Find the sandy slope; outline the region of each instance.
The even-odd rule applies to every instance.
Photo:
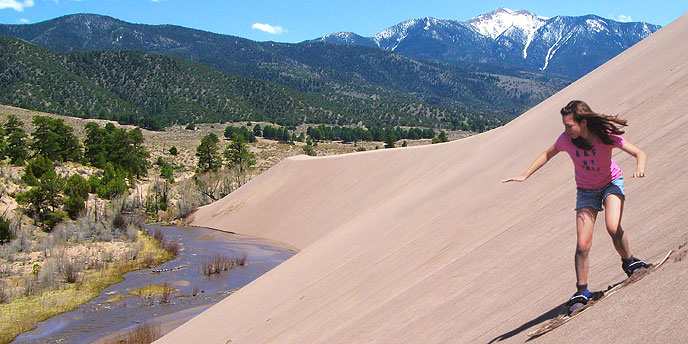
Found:
[[[626,138],[649,153],[648,178],[629,179],[636,161],[619,150],[614,157],[626,173],[628,198],[623,221],[635,255],[650,261],[688,241],[688,222],[686,218],[688,123],[688,14],[658,32],[500,129],[451,143],[320,158],[288,158],[225,199],[197,211],[193,224],[218,228],[285,242],[302,250],[299,254],[163,338],[160,342],[265,343],[395,343],[524,342],[527,333],[544,320],[574,291],[573,253],[575,245],[574,211],[575,187],[570,159],[562,152],[525,183],[501,184],[499,180],[524,171],[537,154],[552,144],[563,128],[557,111],[571,99],[585,99],[596,111],[621,115],[629,120]],[[688,340],[688,293],[688,257],[678,261],[673,257],[662,270],[621,291],[563,327],[536,340],[542,342],[610,342],[615,340],[677,342]],[[624,278],[620,263],[602,222],[598,221],[591,257],[590,288],[597,291]]]

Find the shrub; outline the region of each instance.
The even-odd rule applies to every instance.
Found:
[[[70,195],[64,202],[63,208],[68,215],[71,220],[76,220],[79,216],[86,208],[84,199],[77,195]]]
[[[245,266],[247,259],[247,254],[243,253],[241,258],[236,258],[232,259],[222,254],[215,254],[212,259],[208,259],[204,260],[202,264],[201,271],[205,276],[209,276],[213,274],[218,274],[224,271],[235,268],[238,266]]]
[[[162,291],[161,294],[161,303],[169,303],[170,299],[171,291],[172,293],[173,288],[169,287],[169,285],[165,282],[163,285]]]
[[[134,226],[128,226],[125,234],[126,234],[127,239],[132,242],[135,242],[138,236],[138,229]]]
[[[303,151],[303,152],[309,156],[316,156],[316,153],[312,145],[306,145],[302,147]]]
[[[47,232],[51,232],[57,224],[61,222],[67,218],[68,216],[66,212],[64,211],[55,211],[53,212],[48,212],[45,216],[45,217],[43,221],[44,227],[45,225],[44,230]]]
[[[149,344],[160,338],[161,336],[160,324],[152,324],[148,323],[143,325],[132,330],[125,335],[112,340],[106,343],[109,344]]]
[[[180,250],[180,246],[178,242],[174,241],[170,241],[166,243],[164,247],[165,249],[166,250],[173,255],[176,256],[178,255]]]
[[[94,175],[89,176],[88,181],[89,188],[89,192],[92,193],[96,194],[101,183],[100,184],[100,179],[97,175],[93,174]]]
[[[161,243],[164,242],[164,235],[160,229],[158,228],[156,228],[153,235],[154,239]]]
[[[24,278],[20,283],[20,290],[23,296],[31,296],[39,294],[41,290],[40,291],[40,286],[39,282],[35,279],[31,278]]]
[[[154,260],[153,256],[150,254],[146,254],[143,258],[143,262],[144,266],[149,267],[153,266]]]
[[[15,238],[15,233],[11,230],[10,225],[11,224],[9,220],[2,218],[0,218],[0,244],[8,243],[9,242]]]
[[[242,252],[242,257],[237,260],[237,264],[240,266],[245,266],[247,262],[248,254],[244,252]]]
[[[167,182],[172,183],[174,183],[174,172],[173,168],[170,164],[164,163],[161,168],[160,176],[164,178]]]
[[[9,295],[5,292],[5,288],[4,285],[0,285],[0,304],[3,304],[8,302],[9,300]]]
[[[87,199],[89,195],[91,188],[89,181],[80,175],[78,174],[72,174],[67,180],[64,191],[66,196],[79,196],[83,200]]]
[[[52,258],[46,261],[40,269],[37,276],[38,278],[44,285],[53,286],[57,285],[59,281],[63,280],[63,276],[61,272],[61,260]]]
[[[124,194],[128,190],[128,186],[125,180],[124,172],[121,168],[117,168],[112,164],[107,162],[97,190],[98,196],[102,198],[112,199],[117,196]]]
[[[178,151],[176,147],[175,146],[171,146],[169,149],[169,154],[174,155],[172,156],[176,156],[178,155]]]
[[[67,261],[62,264],[61,270],[64,281],[68,283],[72,283],[76,282],[78,276],[78,272],[76,267],[71,261]]]
[[[126,229],[128,225],[126,217],[127,216],[121,213],[119,213],[114,216],[113,221],[113,226],[123,232],[125,232]]]
[[[38,185],[38,179],[40,179],[42,175],[48,171],[54,170],[54,163],[49,159],[42,155],[38,155],[33,159],[29,161],[25,169],[25,174],[20,178],[29,185],[34,186]]]

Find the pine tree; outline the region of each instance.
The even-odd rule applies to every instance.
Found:
[[[130,165],[128,171],[131,174],[135,174],[137,178],[146,175],[148,166],[148,158],[150,155],[143,144],[144,140],[141,130],[139,128],[135,128],[127,132],[127,141],[130,147],[132,148],[130,156]]]
[[[6,155],[7,145],[5,141],[5,132],[4,128],[0,127],[0,161],[1,161],[5,160]]]
[[[64,190],[65,195],[70,196],[78,196],[83,199],[87,199],[89,195],[90,190],[90,186],[87,179],[78,174],[72,174],[67,180],[65,185]]]
[[[224,156],[228,167],[235,170],[237,172],[236,176],[238,184],[241,185],[246,182],[246,176],[251,168],[256,162],[253,154],[248,151],[242,135],[235,133],[232,141],[226,148],[224,152]]]
[[[33,116],[32,123],[34,130],[32,133],[33,140],[31,146],[35,154],[40,154],[54,161],[77,161],[82,157],[81,146],[77,138],[73,133],[73,128],[65,124],[62,119],[54,119],[47,116]]]
[[[102,168],[104,167],[107,160],[106,143],[106,139],[109,133],[109,132],[92,121],[85,124],[84,128],[86,132],[86,137],[84,141],[84,157],[87,163],[95,167]]]
[[[385,143],[385,148],[395,148],[395,143],[397,140],[394,130],[388,130],[386,134]]]
[[[5,154],[10,160],[11,164],[20,166],[25,164],[25,162],[28,157],[28,152],[27,150],[28,144],[26,139],[27,135],[23,128],[23,123],[14,115],[8,115],[7,120],[4,126],[7,138]]]
[[[41,155],[38,155],[33,159],[29,161],[25,169],[25,174],[20,178],[29,185],[34,186],[38,185],[38,179],[40,179],[44,173],[50,170],[54,170],[54,163],[49,159]]]
[[[446,133],[447,132],[441,131],[439,135],[438,136],[439,142],[448,142],[449,140]]]
[[[200,172],[203,173],[210,171],[217,171],[221,164],[221,159],[218,150],[219,139],[214,133],[210,133],[202,138],[200,143],[196,150],[196,155],[198,158],[198,167]]]

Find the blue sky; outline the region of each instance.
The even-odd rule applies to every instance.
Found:
[[[558,15],[574,16],[592,14],[621,21],[643,21],[664,26],[688,11],[688,0],[649,1],[643,0],[608,1],[601,0],[559,1],[493,1],[489,0],[473,1],[463,1],[427,0],[423,1],[351,0],[344,1],[290,0],[273,1],[269,0],[213,0],[201,1],[179,0],[0,0],[0,23],[9,24],[34,23],[69,14],[80,13],[93,13],[111,16],[128,22],[148,24],[172,24],[224,34],[234,35],[258,41],[299,42],[339,31],[351,31],[364,36],[369,36],[405,20],[430,16],[441,19],[466,20],[499,7],[528,10],[541,16],[552,17]]]

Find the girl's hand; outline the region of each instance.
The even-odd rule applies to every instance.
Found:
[[[526,180],[528,178],[524,175],[518,175],[520,176],[516,176],[503,180],[502,179],[502,183],[505,183],[513,181],[520,182],[522,182]]]
[[[632,176],[632,178],[642,178],[646,176],[644,170],[637,170]]]

